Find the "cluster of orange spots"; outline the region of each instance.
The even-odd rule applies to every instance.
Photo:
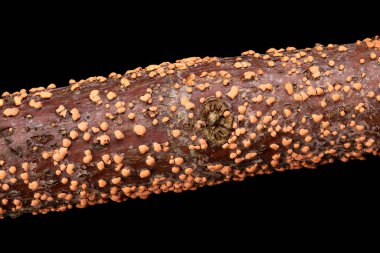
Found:
[[[364,113],[365,111],[365,104],[364,103],[360,103],[355,106],[355,110],[361,113]]]
[[[92,138],[91,137],[90,133],[86,132],[83,134],[83,140],[87,142],[88,141]]]
[[[338,47],[338,51],[340,52],[344,52],[348,51],[348,48],[342,45]]]
[[[360,83],[354,83],[353,86],[354,89],[358,91],[360,91],[362,88],[362,84]]]
[[[44,99],[48,99],[52,97],[53,94],[51,92],[47,91],[43,91],[39,93],[40,97]]]
[[[170,117],[166,116],[164,116],[161,121],[163,122],[161,123],[168,123],[170,121]],[[155,120],[156,120],[156,119],[155,118]]]
[[[300,129],[299,134],[302,136],[306,136],[309,132],[309,130],[307,129]]]
[[[292,114],[291,110],[286,108],[283,110],[283,112],[285,117],[287,118],[291,116]]]
[[[20,106],[22,104],[22,100],[27,97],[27,93],[25,89],[21,90],[19,93],[19,95],[14,96],[14,103],[16,106]]]
[[[106,154],[102,155],[102,160],[105,164],[110,165],[112,162],[111,158],[109,154]]]
[[[275,65],[274,61],[270,61],[267,63],[268,67],[274,67]]]
[[[278,150],[279,149],[279,145],[278,145],[274,143],[272,144],[270,144],[270,148],[274,150]]]
[[[210,84],[208,83],[204,83],[206,84],[201,83],[201,84],[196,85],[196,88],[200,90],[200,91],[204,91],[205,89],[210,87]]]
[[[177,129],[173,129],[175,130],[172,130],[172,135],[174,138],[178,138],[181,134],[181,130]]]
[[[146,163],[148,166],[152,166],[151,167],[155,165],[155,161],[154,157],[153,157],[149,155],[149,157],[148,155],[146,159]]]
[[[54,152],[52,156],[52,157],[55,162],[59,162],[65,158],[65,157],[68,153],[68,149],[64,147],[62,147],[56,150],[54,150]]]
[[[121,88],[128,88],[126,87],[130,86],[131,83],[130,83],[129,79],[128,79],[124,77],[120,80],[121,86]]]
[[[104,161],[99,161],[101,162],[97,162],[96,166],[99,171],[102,171],[105,167],[105,165]]]
[[[227,97],[228,95],[231,99],[235,99],[237,96],[239,92],[239,87],[237,86],[232,86],[230,90],[227,94]]]
[[[162,149],[161,144],[154,142],[153,145],[153,150],[158,153],[159,151],[160,153]]]
[[[331,97],[334,102],[336,102],[340,100],[341,98],[342,97],[338,94],[333,94]]]
[[[31,99],[29,103],[29,106],[34,108],[37,109],[41,109],[43,106],[41,102],[39,100],[38,103],[35,99]]]
[[[151,103],[152,99],[151,98],[151,94],[149,93],[144,94],[146,95],[140,96],[140,100],[147,103]]]
[[[73,164],[68,164],[66,168],[66,172],[70,175],[74,174],[75,165]]]
[[[108,92],[106,96],[108,100],[112,100],[116,98],[117,97],[116,93],[115,93],[111,91],[109,92]]]
[[[119,155],[120,154],[116,154],[112,157],[113,161],[118,165],[115,167],[115,171],[119,171],[123,165],[124,157],[124,155],[123,154]],[[111,162],[112,164],[112,161]]]
[[[100,91],[98,90],[93,90],[91,91],[89,96],[91,101],[99,105],[103,104],[102,103],[102,101],[100,97]]]
[[[78,109],[76,108],[72,108],[74,109],[70,110],[70,112],[72,116],[72,120],[75,121],[79,120],[81,116],[81,115]]]
[[[39,185],[37,181],[32,181],[34,182],[29,183],[28,188],[33,191],[36,191],[38,189]]]
[[[110,141],[110,137],[108,135],[104,134],[105,135],[102,135],[96,138],[98,139],[95,140],[99,141],[101,145],[105,145],[109,144]]]
[[[282,145],[285,146],[290,146],[288,145],[292,144],[292,142],[293,140],[289,138],[284,137],[282,140]]]
[[[264,91],[268,90],[271,91],[273,90],[273,85],[271,83],[267,83],[265,84],[261,84],[257,87],[261,90]]]
[[[88,127],[88,122],[82,121],[84,122],[79,123],[77,126],[79,130],[83,132],[87,131],[89,126]]]
[[[220,91],[216,91],[215,94],[216,98],[221,98],[222,96],[222,92]]]
[[[115,105],[115,107],[117,111],[118,114],[122,114],[126,112],[125,103],[126,102],[118,101]]]
[[[147,169],[143,169],[139,174],[140,177],[142,178],[146,178],[150,176],[151,175],[151,171]]]
[[[42,152],[42,156],[45,160],[49,159],[52,155],[52,153],[50,152],[44,151]]]
[[[103,131],[107,131],[109,127],[108,123],[106,122],[102,122],[99,126],[99,128]]]
[[[266,103],[268,106],[272,106],[276,100],[275,97],[268,97],[270,98],[266,99]]]
[[[117,140],[121,140],[125,138],[125,137],[122,131],[121,130],[117,130],[115,131],[114,132],[115,137]]]
[[[235,62],[233,66],[235,66],[233,67],[238,69],[242,68],[246,68],[252,65],[251,64],[251,63],[243,61],[244,62],[241,62],[237,61],[239,62]]]
[[[140,136],[144,136],[146,134],[147,130],[145,126],[141,125],[135,125],[133,129],[133,131],[134,131],[136,135]]]
[[[71,145],[71,141],[68,139],[64,139],[63,142],[62,146],[65,148],[69,148]]]
[[[73,93],[74,92],[78,89],[80,88],[81,84],[82,83],[75,83],[75,80],[70,80],[69,82],[70,86],[71,84],[70,89]],[[71,82],[72,81],[74,82]]]
[[[294,91],[293,86],[291,83],[286,83],[285,85],[285,89],[289,95],[292,95]]]
[[[5,179],[7,174],[6,175],[6,171],[2,170],[0,170],[0,180],[1,180]]]
[[[83,163],[87,164],[91,162],[92,162],[93,157],[92,154],[91,150],[86,150],[84,151],[85,157],[83,159]]]
[[[309,69],[309,70],[311,73],[313,78],[315,79],[319,77],[320,77],[321,73],[320,72],[319,66],[311,66]]]
[[[323,119],[323,115],[321,114],[312,114],[312,118],[314,121],[314,122],[318,123]]]
[[[14,117],[18,115],[19,113],[19,109],[17,108],[8,108],[4,110],[3,115],[7,117]]]
[[[253,71],[247,71],[246,73],[245,71],[243,75],[245,80],[248,80],[255,79],[256,75],[257,74]]]
[[[60,116],[64,118],[66,117],[67,113],[67,108],[66,110],[65,106],[61,105],[56,109],[56,113]]]
[[[135,119],[135,113],[130,113],[127,115],[128,119],[132,120]]]
[[[302,91],[303,92],[294,94],[293,99],[296,101],[306,101],[309,97],[306,93]]]
[[[187,109],[185,110],[190,110],[195,108],[195,104],[191,102],[189,98],[187,97],[181,97],[180,101],[181,105],[185,107]]]
[[[374,91],[370,91],[367,93],[367,97],[372,98],[373,98],[377,95],[376,94]]]
[[[148,152],[149,151],[149,147],[146,145],[140,145],[138,148],[141,154],[144,154]]]
[[[98,179],[98,184],[100,188],[103,188],[107,186],[107,182],[105,180],[101,179],[99,181]]]
[[[365,128],[365,126],[361,125],[356,125],[356,130],[361,131],[363,131]]]

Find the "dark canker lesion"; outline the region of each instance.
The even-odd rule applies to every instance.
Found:
[[[229,109],[226,103],[222,100],[218,98],[214,97],[208,97],[202,105],[200,109],[200,120],[202,123],[201,129],[203,138],[212,143],[217,144],[222,144],[227,142],[231,132],[233,124],[233,116],[229,113],[230,114],[225,114]]]

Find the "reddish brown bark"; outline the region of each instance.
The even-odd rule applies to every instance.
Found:
[[[118,201],[139,197],[145,198],[152,193],[186,190],[233,180],[242,180],[247,176],[304,167],[311,168],[337,160],[362,159],[366,154],[378,155],[380,139],[379,129],[380,77],[380,41],[376,39],[348,45],[316,46],[312,49],[298,50],[269,50],[265,56],[248,51],[238,58],[189,58],[173,64],[166,63],[128,72],[124,75],[111,74],[109,78],[95,77],[57,89],[38,89],[11,94],[5,93],[0,101],[0,216],[16,216],[26,212],[41,213],[65,210],[74,206],[81,207],[111,200]]]

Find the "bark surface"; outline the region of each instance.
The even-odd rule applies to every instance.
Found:
[[[131,198],[147,198],[150,194],[171,191],[179,192],[252,176],[290,169],[311,168],[338,160],[345,162],[351,159],[364,159],[366,155],[379,155],[380,139],[380,41],[376,38],[346,45],[320,45],[302,50],[291,48],[276,50],[271,48],[265,55],[249,51],[235,58],[190,58],[171,63],[164,63],[128,71],[123,75],[113,73],[108,77],[93,77],[77,82],[71,81],[69,87],[25,90],[12,94],[4,93],[0,101],[0,217],[17,216],[24,213],[43,213],[114,201],[121,201]]]

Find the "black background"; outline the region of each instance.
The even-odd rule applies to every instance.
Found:
[[[297,10],[285,10],[274,5],[265,7],[223,6],[219,9],[180,7],[176,10],[159,11],[149,3],[144,8],[153,13],[143,11],[138,7],[107,6],[92,10],[73,7],[66,9],[55,7],[42,14],[26,10],[17,16],[9,16],[2,21],[0,57],[2,64],[0,72],[0,92],[47,85],[53,82],[60,86],[65,86],[71,78],[78,80],[97,75],[107,76],[111,72],[124,73],[127,69],[193,56],[235,56],[249,49],[263,53],[267,48],[293,46],[298,48],[311,47],[316,43],[348,43],[380,34],[379,23],[371,8],[350,10],[333,9],[325,5]],[[184,248],[201,249],[200,243],[205,242],[209,245],[249,245],[253,248],[264,240],[269,240],[268,247],[280,244],[282,238],[287,237],[290,244],[309,241],[308,247],[313,248],[324,242],[337,242],[337,238],[343,234],[342,245],[348,245],[356,241],[359,235],[365,235],[366,245],[377,242],[371,236],[377,236],[380,210],[378,206],[380,185],[379,158],[371,158],[366,161],[357,161],[323,166],[316,170],[302,170],[255,177],[239,183],[231,183],[178,194],[169,193],[151,197],[147,200],[133,200],[120,204],[111,203],[79,210],[35,216],[25,215],[19,218],[0,221],[0,233],[10,235],[21,233],[42,241],[50,234],[54,238],[66,239],[65,247],[74,239],[95,245],[121,243],[127,248],[135,244],[144,247],[155,239],[160,238],[155,245],[163,249],[174,248],[174,242],[180,242]],[[16,20],[23,17],[24,21],[17,25]]]

